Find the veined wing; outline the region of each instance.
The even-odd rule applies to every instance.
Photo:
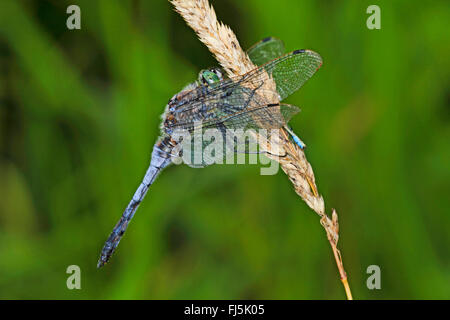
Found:
[[[299,108],[292,105],[282,104],[277,106],[267,106],[261,109],[259,113],[253,112],[249,115],[232,118],[223,123],[219,123],[210,127],[205,126],[197,128],[188,135],[184,136],[180,145],[183,151],[183,159],[185,164],[195,168],[199,168],[216,163],[232,163],[236,153],[242,155],[246,153],[253,154],[258,153],[258,136],[256,133],[262,134],[266,139],[272,134],[269,129],[265,132],[253,130],[261,128],[260,124],[267,120],[267,111],[271,121],[275,123],[275,128],[279,128],[289,121],[292,116],[299,112]],[[280,108],[274,116],[269,108]]]
[[[269,127],[280,127],[285,123],[279,123],[281,119],[278,100],[282,100],[300,88],[315,72],[321,66],[322,62],[320,55],[310,50],[296,50],[255,69],[244,75],[222,81],[214,87],[200,86],[186,93],[170,105],[170,109],[177,121],[167,127],[171,130],[184,129],[193,130],[198,125],[193,125],[197,121],[202,121],[201,126],[211,127],[219,123],[230,124],[234,127],[238,124],[242,127],[249,123],[256,124],[255,119],[265,119],[270,123]],[[275,80],[276,92],[264,85],[271,79]],[[267,123],[256,125],[261,128],[267,128]],[[274,95],[279,95],[279,99],[274,99]]]
[[[269,37],[260,41],[247,50],[247,54],[253,63],[258,66],[262,65],[283,55],[285,50],[284,44],[280,39],[273,37]]]
[[[297,107],[292,105],[274,103],[255,108],[250,108],[236,113],[229,116],[224,120],[220,124],[226,128],[235,129],[257,129],[261,128],[268,129],[275,129],[280,128],[289,122],[293,115],[297,114],[301,110]],[[202,125],[202,128],[212,128],[217,126],[217,122],[211,125]]]
[[[301,59],[303,63],[299,65],[298,61],[292,60],[288,64],[287,62],[282,66],[278,65],[276,70],[271,73],[277,85],[277,90],[280,96],[280,100],[282,100],[300,88],[315,72],[322,64],[322,60],[319,54],[309,50],[296,50],[299,51],[304,51],[305,53]],[[265,64],[271,65],[270,61],[278,58],[282,56],[284,52],[284,45],[281,40],[273,37],[268,37],[253,45],[247,52],[252,62],[259,66]],[[314,69],[308,68],[308,64]],[[290,82],[290,86],[286,84]]]
[[[296,50],[270,62],[269,62],[262,66],[267,72],[268,74],[272,76],[276,84],[276,89],[280,97],[281,101],[302,87],[305,82],[322,66],[322,57],[317,53],[310,50]]]

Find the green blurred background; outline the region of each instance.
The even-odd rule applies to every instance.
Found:
[[[345,299],[332,253],[317,215],[297,196],[283,171],[274,176],[260,176],[260,165],[215,165],[201,170],[175,165],[163,172],[146,197],[111,262],[100,271],[95,268],[100,249],[144,175],[158,131],[160,116],[169,98],[196,77],[199,70],[217,63],[167,1],[0,1],[0,298],[123,299]],[[353,292],[356,299],[450,299],[450,217],[450,125],[450,39],[449,35],[450,7],[448,1],[418,1],[212,0],[219,18],[231,26],[245,49],[266,36],[275,36],[285,41],[287,51],[306,47],[321,53],[325,64],[308,83],[286,101],[303,109],[290,123],[308,146],[307,153],[328,209],[336,208],[340,218],[340,245]],[[66,30],[66,7],[74,2],[81,7],[81,30]],[[366,8],[373,3],[381,7],[381,30],[366,29]],[[66,267],[74,264],[81,267],[81,290],[66,289]],[[380,265],[382,290],[367,290],[368,265]]]

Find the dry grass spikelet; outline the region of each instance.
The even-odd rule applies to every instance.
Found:
[[[276,137],[272,136],[270,140],[259,140],[262,147],[268,151],[275,150],[281,151],[284,157],[268,156],[279,162],[282,169],[289,178],[296,192],[306,203],[312,209],[321,217],[320,221],[325,230],[333,252],[348,299],[352,298],[340,252],[337,248],[339,236],[338,217],[336,212],[333,208],[331,220],[326,214],[324,199],[318,193],[312,166],[307,160],[304,151],[291,141],[287,132],[283,129],[277,131]],[[195,31],[199,38],[208,48],[230,77],[242,75],[256,68],[240,45],[234,33],[229,27],[218,21],[214,10],[207,0],[168,0],[174,5],[175,9],[185,20],[190,27]],[[275,93],[275,83],[269,78],[265,85],[272,89]],[[279,102],[276,96],[269,97],[271,103]]]
[[[227,26],[218,21],[214,9],[209,4],[207,0],[172,0],[175,9],[184,19],[187,23],[197,34],[199,38],[208,48],[214,55],[228,75],[238,75],[246,73],[255,68],[254,64],[250,60],[245,52],[241,48],[239,43],[233,31]]]

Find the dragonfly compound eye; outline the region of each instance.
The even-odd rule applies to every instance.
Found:
[[[201,74],[201,79],[204,84],[206,84],[210,85],[220,81],[220,79],[218,75],[213,71],[209,70],[204,70]]]

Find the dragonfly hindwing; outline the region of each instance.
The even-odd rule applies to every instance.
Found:
[[[253,63],[258,66],[262,65],[266,63],[283,55],[284,53],[284,43],[279,39],[273,37],[269,37],[260,41],[247,50],[247,54]]]
[[[293,116],[300,112],[300,108],[296,106],[288,104],[280,104],[280,110],[281,114],[284,119],[285,123],[288,123]]]

